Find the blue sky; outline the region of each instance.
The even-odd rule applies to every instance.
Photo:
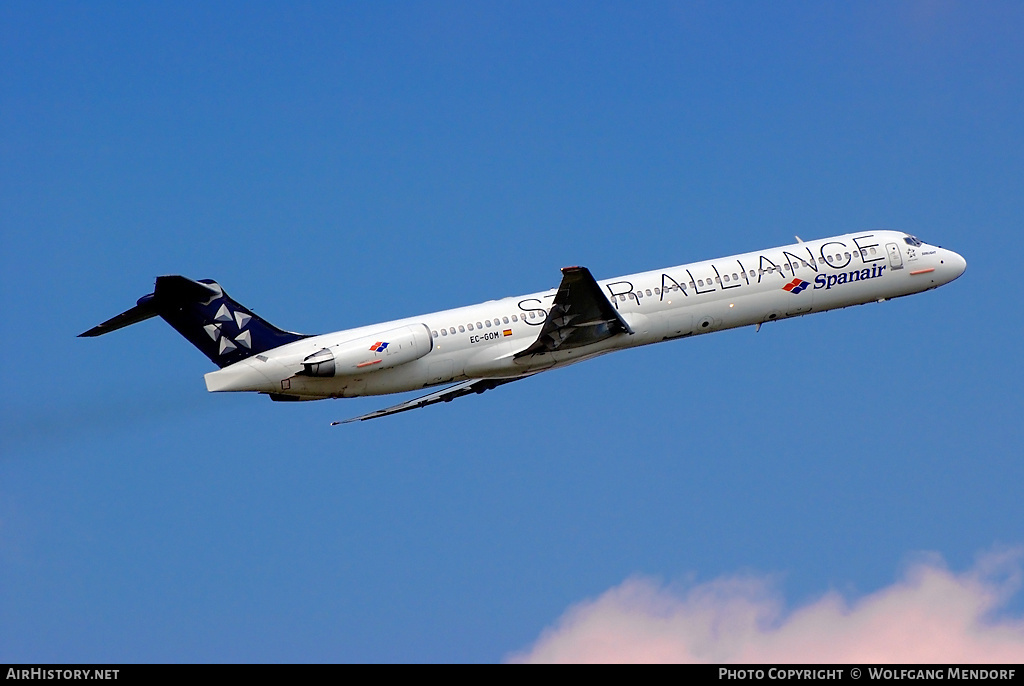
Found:
[[[1024,534],[1019,272],[1024,212],[1024,7],[1017,3],[466,3],[134,5],[6,2],[0,8],[0,242],[5,390],[0,404],[0,661],[499,661],[528,649],[570,609],[638,577],[678,595],[740,574],[767,581],[786,615],[835,591],[851,604],[894,585],[922,554],[955,576],[977,574],[986,557],[1012,551],[994,621],[1022,622],[1024,600],[1014,586]],[[875,227],[906,230],[964,255],[969,269],[955,284],[914,297],[620,353],[471,398],[367,423],[331,428],[328,423],[383,407],[394,397],[277,405],[260,396],[205,393],[206,359],[158,319],[94,340],[75,335],[132,305],[164,273],[216,279],[238,300],[279,326],[313,334],[555,287],[561,266],[580,263],[602,278]]]

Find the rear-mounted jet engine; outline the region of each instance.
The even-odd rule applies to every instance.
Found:
[[[428,354],[434,345],[428,326],[421,324],[414,324],[323,348],[302,360],[303,368],[299,375],[315,377],[327,377],[350,376],[390,368],[416,360]]]

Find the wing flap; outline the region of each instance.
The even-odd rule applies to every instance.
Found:
[[[518,358],[588,345],[622,333],[633,334],[632,330],[605,295],[588,269],[584,267],[573,266],[562,269],[563,277],[556,295],[550,312],[535,342],[514,356]]]

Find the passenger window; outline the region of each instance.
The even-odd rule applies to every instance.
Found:
[[[703,286],[704,284],[703,280],[699,278],[697,282],[699,286]]]
[[[730,282],[730,277],[727,273],[724,277],[725,282]]]
[[[518,320],[517,315],[513,315],[511,319],[512,319],[512,322],[517,322]]]
[[[734,281],[738,281],[738,276],[735,272],[734,274],[733,272],[732,277]]]
[[[638,299],[641,297],[643,297],[643,292],[641,291],[637,291],[635,295],[637,298]]]
[[[645,292],[647,296],[651,296],[652,294],[651,290],[647,288]]]
[[[460,333],[464,333],[466,330],[464,326],[462,325],[461,324],[458,328]]]
[[[467,324],[468,331],[473,331],[474,329],[474,327],[472,323]]]
[[[487,319],[486,321],[485,319],[485,326],[489,328],[491,327],[491,320]]]
[[[432,332],[432,336],[433,338],[437,338],[439,336],[438,331],[434,330]]]
[[[655,295],[660,295],[661,293],[661,292],[660,288],[656,287],[654,290]]]
[[[441,329],[441,335],[443,336],[447,336],[448,334],[448,333],[447,329]]]
[[[456,330],[455,327],[450,327],[450,332],[453,336],[454,335],[456,334]]]
[[[506,317],[503,317],[503,323],[507,324],[509,323],[509,319],[506,315]]]
[[[481,323],[479,322],[477,322],[476,325],[478,329],[482,329],[483,327]]]

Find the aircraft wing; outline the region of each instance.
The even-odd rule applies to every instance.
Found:
[[[332,426],[377,418],[442,402],[448,402],[462,396],[484,392],[505,384],[532,376],[531,374],[517,377],[490,379],[472,379],[397,405],[346,420],[333,422]]]
[[[575,266],[562,269],[563,276],[548,317],[542,327],[537,339],[532,345],[516,354],[516,358],[588,345],[621,333],[633,334],[632,330],[608,299],[587,268]]]

